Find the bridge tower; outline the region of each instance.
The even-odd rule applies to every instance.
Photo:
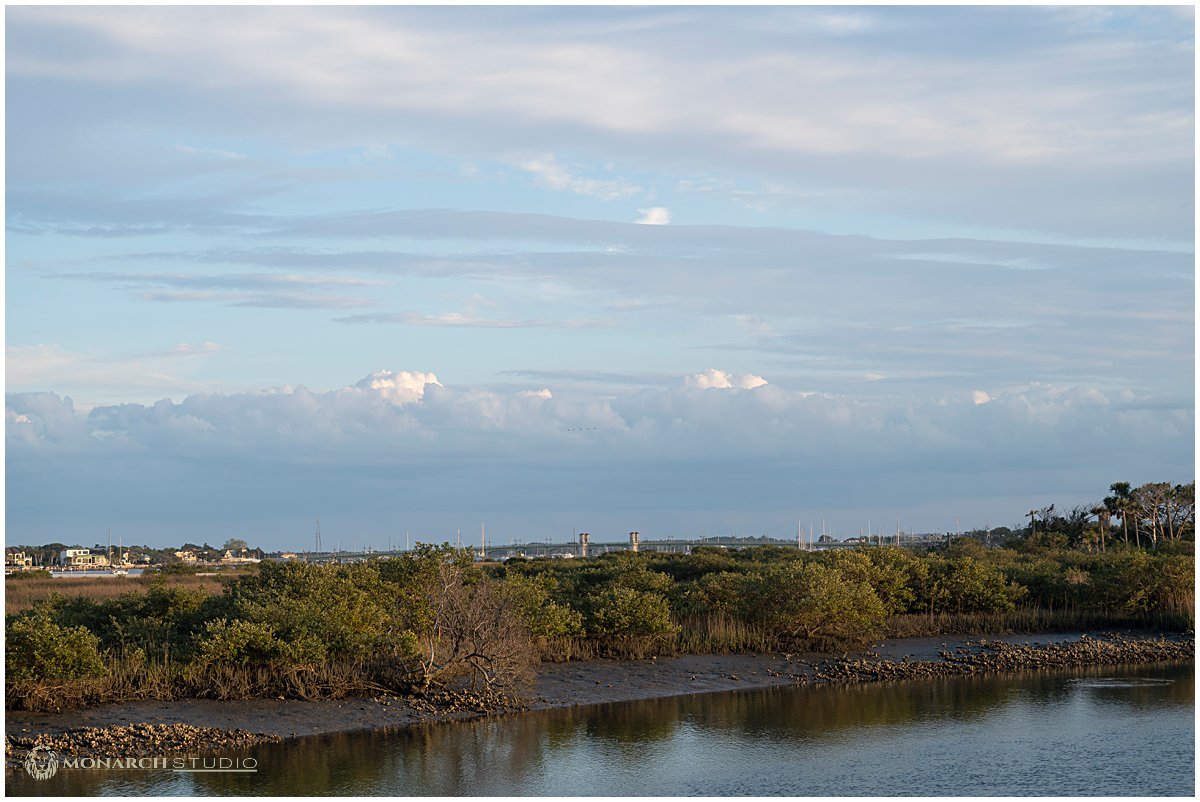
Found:
[[[640,538],[640,534],[636,531],[629,532],[630,548],[632,552],[637,553],[639,548]]]
[[[586,532],[581,532],[579,535],[579,549],[581,558],[588,558],[588,550],[590,539],[590,534]]]

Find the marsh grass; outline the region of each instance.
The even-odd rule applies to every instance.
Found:
[[[1020,607],[1013,611],[995,612],[916,614],[893,616],[886,621],[881,637],[900,638],[951,635],[1007,634],[1061,632],[1100,629],[1145,629],[1165,631],[1183,631],[1192,628],[1194,620],[1189,609],[1144,613],[1130,613],[1119,611],[1076,609],[1051,609],[1036,607]]]
[[[82,596],[97,601],[114,599],[128,592],[146,593],[158,575],[126,577],[113,576],[97,577],[54,577],[45,572],[43,576],[7,577],[5,581],[6,613],[11,614],[30,609],[38,602],[46,600],[56,593],[66,596]],[[164,575],[163,579],[169,587],[200,588],[210,593],[220,593],[232,576]]]

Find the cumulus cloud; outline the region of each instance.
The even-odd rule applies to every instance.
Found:
[[[701,373],[690,376],[685,379],[687,386],[703,389],[752,389],[768,384],[767,380],[754,374],[733,374],[720,370],[710,368]]]
[[[1106,393],[1094,387],[1035,384],[956,397],[870,400],[780,388],[755,375],[709,369],[673,386],[623,390],[598,395],[571,393],[562,398],[549,387],[500,389],[443,385],[433,372],[379,370],[346,387],[318,393],[296,385],[249,393],[192,395],[179,402],[98,406],[85,415],[54,393],[17,393],[7,396],[10,447],[81,449],[126,447],[162,458],[199,451],[228,456],[247,452],[286,459],[298,452],[324,455],[331,466],[353,464],[357,460],[445,458],[450,453],[475,455],[470,459],[512,458],[522,462],[571,463],[578,431],[594,439],[587,459],[601,462],[639,455],[644,458],[708,458],[714,448],[744,457],[793,453],[814,456],[835,448],[841,456],[828,458],[852,462],[868,454],[883,459],[940,459],[967,464],[985,457],[993,467],[1035,446],[1041,454],[1060,449],[1066,462],[1103,444],[1107,454],[1142,439],[1147,443],[1182,442],[1175,450],[1186,450],[1193,427],[1192,409],[1184,405],[1155,408],[1126,393]]]
[[[380,370],[372,373],[355,384],[355,388],[371,390],[377,393],[383,398],[394,404],[401,405],[415,402],[422,398],[428,385],[442,386],[433,372],[390,371]]]
[[[671,220],[669,208],[664,207],[651,207],[637,210],[642,216],[634,223],[645,225],[668,225]]]

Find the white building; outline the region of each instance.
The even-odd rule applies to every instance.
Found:
[[[110,564],[108,558],[102,554],[93,554],[90,549],[66,549],[60,554],[58,562],[62,567],[106,567]]]

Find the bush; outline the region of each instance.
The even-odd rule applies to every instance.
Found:
[[[262,563],[257,574],[240,577],[232,582],[226,590],[230,617],[269,626],[278,638],[288,643],[304,644],[300,652],[313,661],[323,660],[327,657],[342,659],[366,658],[386,649],[393,632],[393,611],[395,604],[395,588],[381,581],[375,565],[329,566],[292,562],[288,563]]]
[[[1010,611],[1015,608],[1015,602],[1027,593],[1024,587],[1008,583],[1004,574],[999,568],[984,564],[969,556],[949,560],[942,564],[939,574],[940,585],[945,594],[943,602],[945,608],[958,612],[993,612]]]
[[[296,644],[286,644],[279,640],[269,625],[247,621],[237,621],[229,622],[224,619],[219,619],[208,624],[204,635],[200,640],[193,663],[199,668],[215,664],[241,665],[254,664],[267,664],[295,651]]]
[[[747,588],[746,613],[750,619],[761,623],[783,638],[817,648],[826,648],[863,643],[876,636],[881,629],[885,618],[885,608],[870,585],[861,581],[848,581],[837,569],[815,562],[793,563],[772,566]]]
[[[37,579],[49,579],[53,577],[50,571],[41,568],[22,571],[16,571],[5,576],[5,581],[25,581]]]
[[[675,595],[675,610],[681,615],[705,615],[710,614],[739,615],[743,610],[747,585],[761,578],[759,574],[746,574],[727,571],[721,571],[702,576],[697,581],[681,584]]]
[[[8,621],[6,628],[5,657],[6,678],[10,681],[35,680],[67,680],[102,676],[107,672],[99,651],[99,639],[82,627],[64,628],[53,622],[48,614],[40,611]]]
[[[1182,613],[1194,617],[1194,600],[1195,576],[1194,557],[1187,555],[1147,554],[1143,552],[1135,552],[1125,562],[1120,571],[1118,587],[1123,591],[1119,602],[1123,608],[1131,612],[1158,613]]]
[[[610,635],[652,635],[673,633],[678,629],[671,619],[670,610],[665,598],[660,594],[617,585],[609,585],[591,596],[588,600],[589,611],[588,630],[591,634]]]
[[[522,619],[531,636],[547,638],[580,635],[583,631],[583,615],[566,604],[559,604],[552,600],[551,595],[557,584],[555,578],[545,575],[534,578],[517,575],[512,575],[502,583],[502,590],[508,603]]]

